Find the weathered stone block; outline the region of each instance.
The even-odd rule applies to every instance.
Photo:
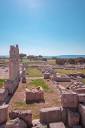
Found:
[[[3,105],[1,106],[0,107],[0,124],[5,123],[7,121],[8,117],[8,105]]]
[[[9,120],[6,124],[6,128],[27,128],[27,127],[26,123],[22,120],[18,118],[17,118],[13,120]]]
[[[49,128],[65,128],[65,127],[64,123],[60,122],[58,123],[51,123],[49,124]]]
[[[3,88],[4,89],[0,89],[0,104],[2,105],[8,97],[8,91]]]
[[[81,103],[85,103],[85,94],[78,94],[80,104]]]
[[[62,122],[64,122],[64,124],[67,124],[67,116],[68,112],[67,114],[67,109],[61,107],[62,118]]]
[[[31,90],[26,89],[26,103],[29,103],[40,102],[44,101],[44,91],[39,89],[35,89]]]
[[[40,110],[40,122],[46,124],[54,122],[58,122],[62,120],[61,113],[61,108],[59,107],[53,107],[51,108],[44,108]]]
[[[80,104],[79,106],[79,110],[81,118],[81,123],[84,128],[85,126],[85,105]]]
[[[15,86],[15,82],[12,80],[7,80],[5,84],[5,89],[9,91],[8,92],[11,96],[13,94],[17,87],[17,83]]]
[[[6,124],[2,124],[1,123],[0,128],[6,128],[5,125]]]
[[[71,127],[76,126],[74,125],[79,125],[80,117],[79,113],[70,111],[69,109],[68,111],[68,126]]]
[[[84,94],[85,92],[85,88],[79,88],[74,91],[78,93],[83,93]]]
[[[76,93],[72,92],[63,92],[61,98],[62,107],[67,108],[77,108],[78,106],[78,95]]]
[[[0,103],[3,103],[5,98],[5,89],[0,89]]]
[[[22,77],[22,83],[26,83],[26,78],[24,77]]]
[[[50,79],[50,73],[44,73],[44,79]]]
[[[82,128],[82,126],[78,125],[74,126],[71,128]]]
[[[56,76],[55,81],[60,82],[71,82],[71,81],[70,77],[57,77]]]
[[[31,110],[16,110],[9,113],[9,115],[10,119],[14,119],[18,117],[19,118],[23,120],[28,126],[31,126],[32,124],[32,114]]]

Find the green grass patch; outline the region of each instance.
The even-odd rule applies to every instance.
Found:
[[[85,79],[82,79],[81,82],[83,82],[85,85]]]
[[[39,69],[35,68],[28,68],[27,73],[29,77],[42,77],[43,76],[41,71]]]
[[[81,73],[85,74],[85,69],[79,70],[71,70],[59,69],[55,69],[55,71],[63,75],[64,74],[72,74],[77,73]]]
[[[32,80],[31,85],[35,86],[36,87],[40,86],[41,87],[46,91],[50,89],[49,88],[48,86],[43,79],[35,79],[37,80]]]
[[[0,88],[2,88],[5,81],[4,79],[0,79]]]

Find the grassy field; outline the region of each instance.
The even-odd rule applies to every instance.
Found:
[[[35,79],[37,80],[32,80],[30,84],[33,86],[38,87],[40,86],[41,87],[46,91],[50,90],[49,89],[48,85],[47,85],[43,79]]]
[[[5,81],[4,79],[0,79],[0,88],[2,88]]]
[[[55,69],[55,71],[63,75],[63,74],[67,74],[76,73],[81,73],[85,74],[85,69],[79,70],[71,70],[59,69]]]
[[[36,68],[28,68],[27,73],[29,77],[42,77],[43,76],[41,71]]]

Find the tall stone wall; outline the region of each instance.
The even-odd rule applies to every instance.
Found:
[[[10,53],[9,51],[10,56],[9,61],[9,79],[11,80],[15,80],[19,75],[19,50],[18,45],[14,46],[11,45],[10,48]]]

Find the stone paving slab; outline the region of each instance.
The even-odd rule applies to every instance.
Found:
[[[65,128],[65,127],[64,123],[60,122],[58,123],[50,123],[49,128]]]

